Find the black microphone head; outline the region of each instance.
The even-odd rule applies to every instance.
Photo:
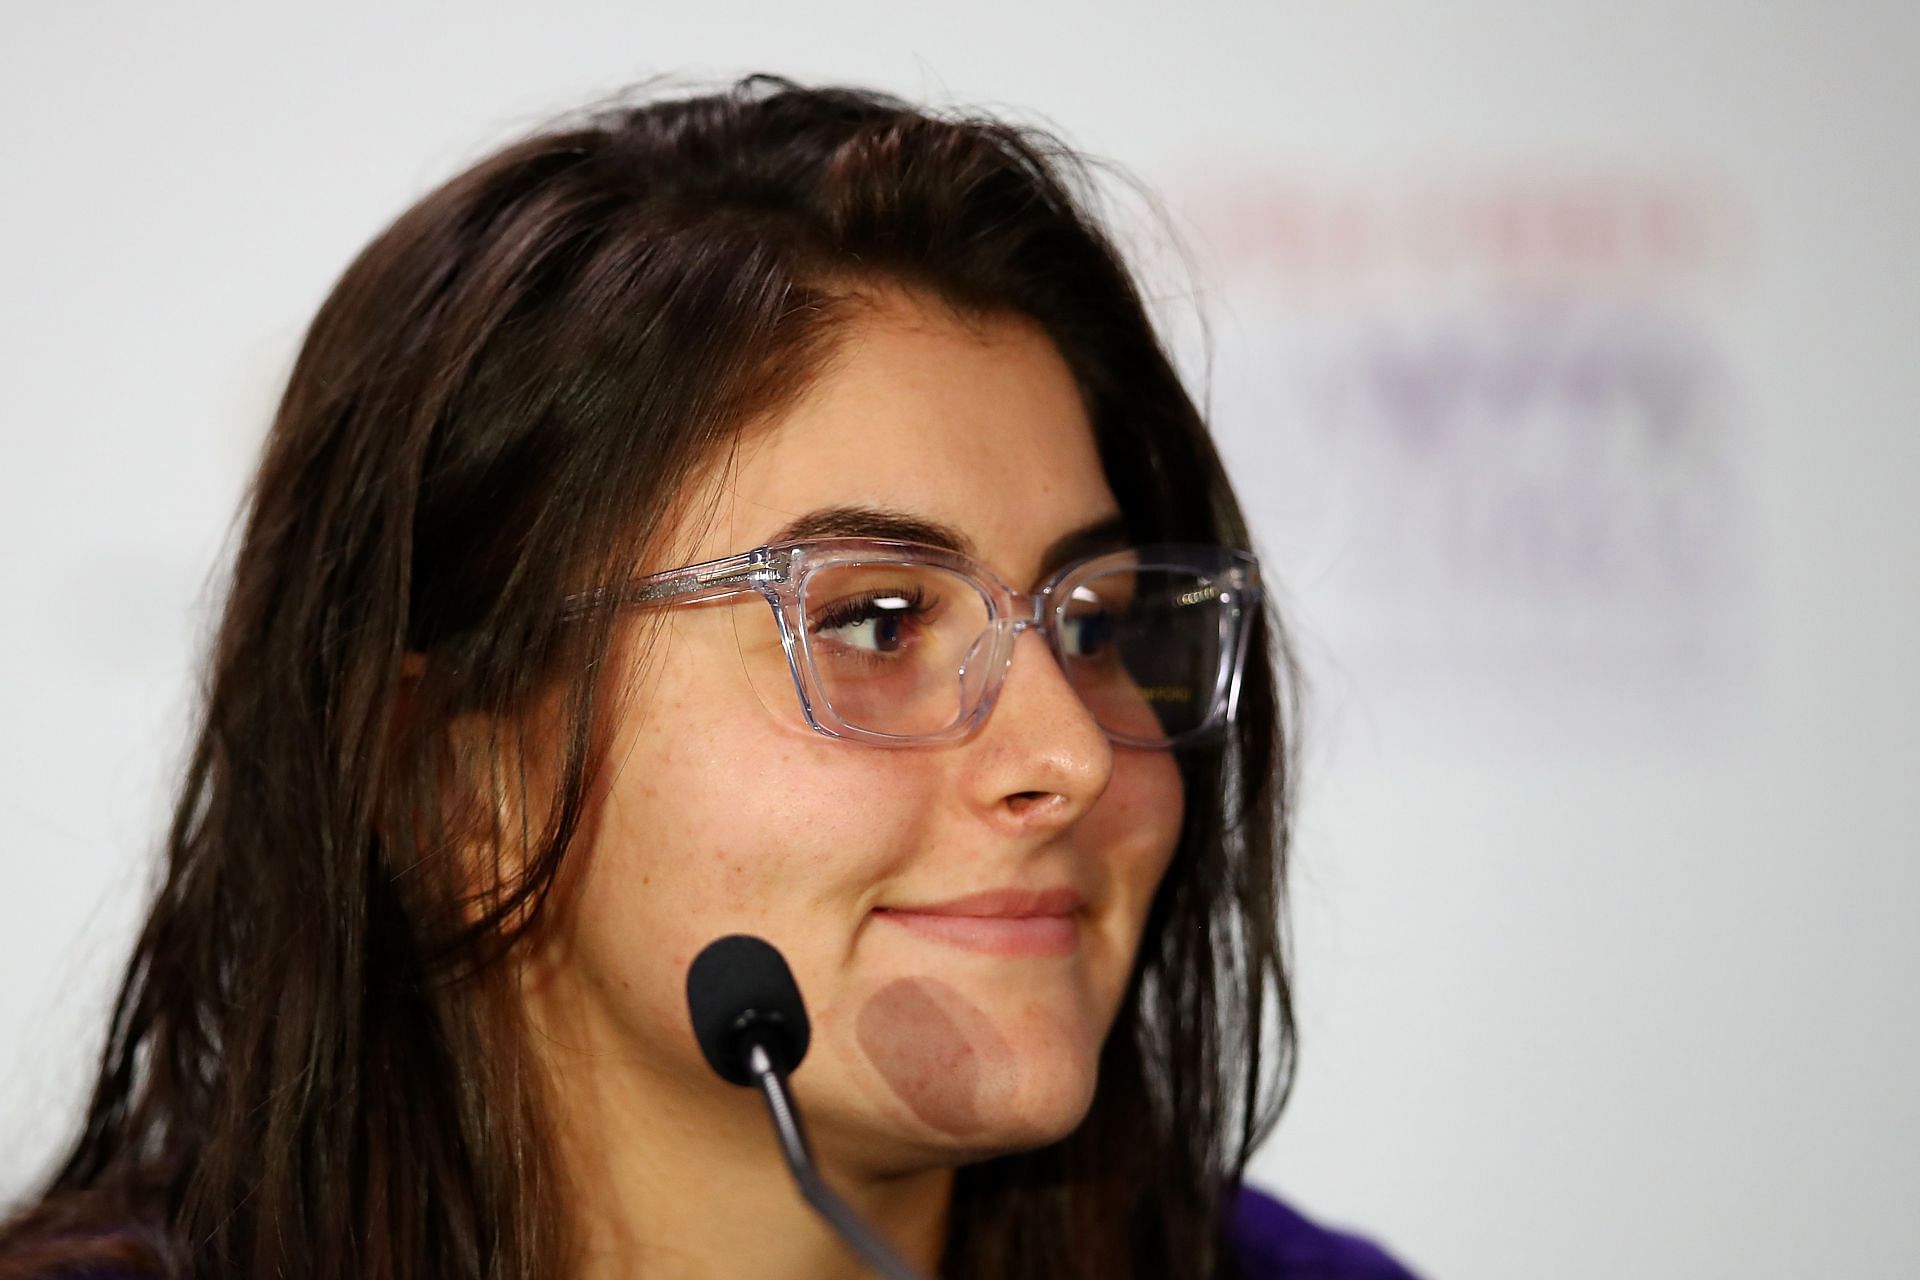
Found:
[[[711,1068],[736,1086],[754,1084],[747,1062],[747,1048],[756,1042],[762,1045],[783,1075],[799,1067],[809,1047],[810,1029],[802,997],[783,955],[767,941],[750,935],[728,935],[708,944],[694,960],[687,974],[687,1001],[694,1034]]]

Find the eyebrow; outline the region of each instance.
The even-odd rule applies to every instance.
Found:
[[[898,511],[870,507],[842,506],[825,508],[803,514],[778,530],[768,541],[769,545],[831,537],[863,537],[906,541],[943,548],[977,559],[979,550],[968,536],[951,525]],[[1118,549],[1126,544],[1127,534],[1123,515],[1115,512],[1066,533],[1050,544],[1042,556],[1041,575],[1062,565],[1102,551]]]

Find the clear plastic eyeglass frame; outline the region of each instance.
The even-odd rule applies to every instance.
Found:
[[[1100,553],[1063,566],[1031,593],[1017,590],[980,562],[949,549],[895,540],[839,537],[763,546],[738,555],[669,570],[568,598],[570,614],[608,607],[690,605],[758,593],[772,608],[788,667],[807,725],[820,734],[887,747],[959,741],[973,733],[991,712],[1011,663],[1015,641],[1025,629],[1042,633],[1064,671],[1068,662],[1060,625],[1078,584],[1116,570],[1193,572],[1210,579],[1218,606],[1218,664],[1205,717],[1177,735],[1151,738],[1128,735],[1102,725],[1103,733],[1120,745],[1156,749],[1190,745],[1219,733],[1235,714],[1251,623],[1259,615],[1260,587],[1257,560],[1248,552],[1206,545],[1160,544]],[[809,579],[826,568],[891,565],[929,566],[971,581],[987,604],[987,627],[956,675],[973,695],[961,694],[957,719],[939,731],[908,734],[883,733],[849,723],[836,712],[817,670],[805,611]]]

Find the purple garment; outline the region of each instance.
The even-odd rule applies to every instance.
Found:
[[[1250,1186],[1243,1186],[1229,1220],[1226,1236],[1239,1262],[1241,1280],[1419,1280],[1414,1274],[1368,1239],[1317,1225],[1287,1205]],[[130,1273],[118,1271],[87,1271],[82,1280],[141,1280]]]
[[[1243,1280],[1416,1280],[1414,1274],[1369,1240],[1318,1225],[1288,1206],[1251,1186],[1244,1186],[1239,1195],[1228,1226],[1228,1238],[1239,1259]]]

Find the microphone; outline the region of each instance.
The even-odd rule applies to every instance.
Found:
[[[768,941],[749,935],[728,935],[707,945],[694,960],[687,974],[687,1001],[694,1034],[710,1067],[728,1083],[761,1090],[785,1160],[805,1200],[870,1267],[889,1280],[923,1280],[825,1182],[813,1161],[798,1111],[784,1078],[800,1065],[810,1044],[810,1029],[802,997],[784,957]]]
[[[752,1086],[756,1078],[747,1058],[755,1043],[764,1048],[781,1076],[792,1073],[804,1058],[810,1043],[810,1028],[803,1000],[782,953],[762,939],[748,935],[729,935],[707,945],[694,960],[687,975],[687,999],[695,1036],[711,1069],[737,1086]]]

